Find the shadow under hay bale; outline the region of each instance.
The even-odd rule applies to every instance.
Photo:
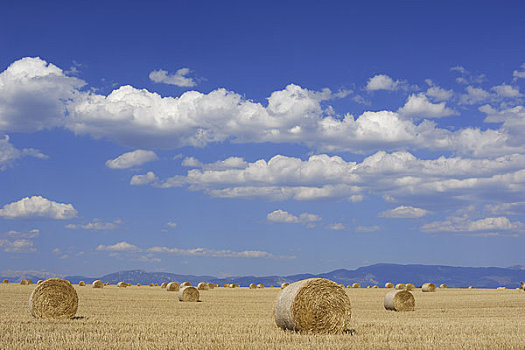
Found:
[[[351,307],[350,300],[344,290],[336,282],[321,278],[313,278],[296,282],[281,290],[275,305],[275,320],[278,327],[303,333],[330,334],[340,334],[349,329],[351,317]]]
[[[46,280],[37,286],[33,291],[29,300],[29,306],[31,315],[37,318],[45,318],[58,319],[71,318],[75,315],[78,308],[78,296],[75,290],[69,281],[57,278],[52,278]]]
[[[192,286],[186,286],[179,289],[178,296],[179,301],[186,302],[195,302],[199,301],[199,298],[200,294],[197,288]]]
[[[415,305],[415,299],[411,292],[407,290],[403,289],[396,289],[389,292],[385,295],[384,301],[384,305],[385,309],[395,311],[414,311]]]

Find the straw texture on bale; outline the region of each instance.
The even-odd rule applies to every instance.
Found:
[[[361,288],[361,285],[358,283],[353,283],[352,286],[352,288]]]
[[[85,286],[86,285],[85,281],[80,281],[78,285],[81,286]]]
[[[439,288],[446,289],[444,288],[448,288],[447,284],[440,284]]]
[[[25,279],[23,279],[20,281],[20,285],[27,285],[28,283],[29,282]]]
[[[199,292],[197,288],[192,286],[185,286],[179,289],[178,296],[179,301],[186,302],[197,302],[199,299]]]
[[[179,286],[177,282],[172,282],[168,283],[166,288],[168,292],[169,291],[179,291]]]
[[[162,289],[167,288],[167,283],[165,282],[161,284],[161,288],[164,288]]]
[[[4,279],[2,283],[7,284],[9,283],[8,279]]]
[[[260,283],[262,284],[258,284],[257,287],[258,288],[265,288],[264,284]]]
[[[197,287],[199,291],[200,290],[207,290],[209,289],[208,284],[204,282],[200,282]]]
[[[284,282],[286,283],[282,283],[281,285],[281,289],[282,289],[288,286],[290,284],[288,283]]]
[[[249,285],[250,290],[251,289],[256,289],[257,288],[256,284],[252,283]]]
[[[78,307],[78,295],[70,282],[57,278],[52,278],[46,280],[37,286],[33,291],[29,300],[29,306],[31,315],[37,318],[45,318],[60,319],[71,318],[76,314]]]
[[[411,292],[407,290],[403,289],[396,289],[388,292],[385,296],[384,301],[384,305],[385,309],[395,311],[414,311],[415,305],[415,299]]]
[[[406,289],[406,285],[402,283],[399,283],[395,285],[395,289],[400,290]]]
[[[405,285],[406,289],[406,290],[411,291],[415,289],[415,285],[410,283],[408,283]]]
[[[116,285],[120,288],[126,288],[128,286],[126,282],[120,281],[122,282],[120,282]]]
[[[435,286],[433,283],[426,283],[422,285],[422,291],[425,292],[435,292],[436,287]]]
[[[183,287],[187,286],[191,286],[191,283],[189,282],[184,282],[179,286]]]
[[[296,282],[281,290],[276,302],[275,309],[275,320],[278,327],[285,329],[293,330],[303,333],[332,334],[339,334],[349,330],[351,315],[351,306],[350,301],[345,291],[334,282],[327,279],[319,278],[312,278]]]
[[[92,283],[92,287],[95,288],[103,288],[104,284],[101,280],[96,280]]]
[[[394,284],[390,282],[386,282],[384,287],[387,288],[394,288]]]

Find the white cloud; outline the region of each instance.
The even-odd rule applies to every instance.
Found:
[[[424,232],[443,232],[466,233],[481,231],[504,231],[515,230],[524,226],[521,222],[512,222],[506,217],[489,217],[476,220],[471,220],[466,216],[461,216],[459,217],[450,217],[445,221],[438,221],[429,223],[422,226],[421,229]]]
[[[525,78],[525,63],[521,65],[521,71],[517,70],[513,71],[513,77],[516,79],[521,78]]]
[[[453,95],[453,91],[444,89],[437,86],[432,86],[427,89],[426,94],[427,96],[431,98],[435,101],[447,101],[451,99]]]
[[[510,85],[504,84],[500,84],[502,85],[495,86],[491,88],[498,96],[504,98],[508,98],[521,97],[522,95],[519,90],[519,87],[514,87]]]
[[[0,209],[0,216],[10,219],[43,218],[47,218],[59,220],[70,219],[77,216],[77,212],[72,204],[67,204],[51,201],[41,196],[33,196],[31,197],[26,197],[16,202],[14,202],[4,205],[2,209]]]
[[[466,89],[466,94],[461,94],[460,96],[459,103],[461,104],[465,104],[470,105],[485,102],[490,99],[490,93],[485,90],[481,88],[476,88],[472,86],[467,86]]]
[[[168,222],[167,221],[166,226],[167,226],[171,228],[175,228],[177,225],[177,223],[172,221]]]
[[[279,209],[272,212],[267,215],[267,220],[271,222],[278,223],[302,223],[304,224],[316,222],[322,220],[318,215],[306,213],[303,213],[298,216],[296,216],[285,211],[280,209]]]
[[[124,169],[150,162],[159,159],[155,152],[151,151],[143,150],[136,150],[134,151],[125,153],[114,159],[106,161],[106,166],[112,169]]]
[[[132,185],[141,185],[154,184],[158,181],[158,177],[152,172],[150,171],[143,175],[135,175],[131,178],[130,183]]]
[[[27,156],[33,157],[41,159],[46,159],[49,157],[35,149],[29,148],[24,149],[20,150],[14,147],[9,141],[10,139],[8,135],[4,135],[2,138],[0,134],[0,171],[5,170],[7,166],[17,159]]]
[[[40,233],[40,229],[32,229],[32,230],[24,232],[13,230],[11,230],[3,234],[0,234],[0,236],[3,236],[11,238],[32,239],[38,237]]]
[[[400,206],[393,209],[381,212],[379,216],[389,218],[420,218],[430,213],[426,210],[421,208],[417,208],[409,206]]]
[[[176,86],[183,87],[192,87],[196,85],[195,79],[186,76],[191,72],[189,68],[182,68],[177,70],[175,74],[170,74],[166,71],[161,69],[152,71],[149,75],[149,78],[153,81],[159,83],[163,83]]]
[[[205,170],[217,170],[238,169],[242,169],[247,168],[248,164],[243,158],[239,157],[230,157],[224,160],[208,164],[203,164],[197,159],[193,157],[188,157],[183,159],[182,164],[183,166],[188,167],[197,168],[201,168]]]
[[[383,74],[377,74],[369,79],[366,88],[368,91],[387,90],[391,91],[396,90],[400,88],[402,84],[399,80],[395,81],[387,75]]]
[[[335,223],[328,226],[328,228],[332,230],[344,230],[345,228],[344,224],[340,223]]]
[[[357,226],[355,229],[356,232],[373,232],[381,230],[382,229],[378,226],[374,225],[375,226]]]
[[[143,250],[134,245],[124,241],[121,242],[115,243],[116,244],[105,246],[107,245],[100,245],[96,248],[97,250],[106,251],[115,251],[119,252],[128,251],[139,251]]]
[[[33,246],[33,241],[27,239],[23,239],[13,240],[14,241],[0,239],[0,247],[4,252],[17,253],[22,253],[35,252],[36,250]]]
[[[118,228],[122,223],[122,219],[116,219],[112,222],[104,222],[99,219],[95,218],[94,220],[86,224],[69,224],[65,226],[66,228],[71,229],[82,229],[98,231],[105,230],[114,230]]]
[[[447,107],[445,102],[437,103],[438,104],[431,103],[423,93],[418,94],[411,94],[408,99],[404,106],[397,111],[403,116],[415,118],[439,118],[457,114],[457,112],[452,109]]]

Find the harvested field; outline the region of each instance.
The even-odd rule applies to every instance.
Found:
[[[79,306],[74,320],[44,320],[32,318],[27,307],[30,294],[37,285],[10,284],[0,286],[0,349],[230,349],[376,349],[381,348],[404,349],[521,349],[525,343],[525,323],[523,319],[525,300],[523,291],[511,289],[505,291],[478,289],[446,289],[424,294],[419,288],[413,292],[416,302],[415,311],[407,313],[390,312],[384,309],[383,301],[386,291],[382,289],[344,289],[350,298],[352,306],[351,333],[340,335],[302,335],[282,330],[275,325],[273,314],[276,298],[281,289],[266,288],[254,293],[247,288],[218,288],[202,294],[198,303],[178,303],[177,293],[167,293],[161,288],[120,288],[112,284],[100,290],[75,286],[79,299]]]

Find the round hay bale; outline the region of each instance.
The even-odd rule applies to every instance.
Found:
[[[208,288],[210,289],[214,289],[215,288],[215,284],[211,283],[208,283]]]
[[[104,283],[104,286],[109,286],[110,284],[111,283],[108,282]]]
[[[207,290],[209,289],[208,284],[204,282],[200,282],[197,287],[198,290]]]
[[[387,288],[394,288],[394,284],[390,282],[386,282],[384,287]]]
[[[150,283],[149,285],[150,287],[154,287],[154,283]]]
[[[367,285],[367,289],[371,289],[373,287],[369,285],[368,287]]]
[[[162,289],[167,288],[167,283],[165,282],[164,281],[161,285],[161,287]]]
[[[344,289],[345,289],[345,285],[343,284],[339,284],[340,287]]]
[[[358,283],[353,283],[352,286],[352,288],[361,288],[361,285]]]
[[[289,283],[285,283],[287,282],[281,284],[281,289],[283,289],[287,287],[288,285],[289,287]]]
[[[497,290],[505,290],[508,288],[504,286],[501,287],[497,287]]]
[[[388,292],[385,296],[384,301],[384,305],[385,309],[395,311],[414,311],[415,303],[415,299],[411,292],[407,290],[403,289],[396,289]]]
[[[228,288],[229,286],[229,284],[224,284],[223,286],[224,288]]]
[[[415,289],[415,285],[410,283],[408,283],[405,285],[406,289],[406,290],[411,291]]]
[[[265,288],[264,284],[260,283],[262,284],[258,284],[257,287],[258,288]]]
[[[76,314],[78,306],[78,295],[70,282],[57,278],[52,278],[46,280],[37,286],[33,291],[29,300],[29,306],[31,315],[37,318],[43,318],[62,319],[71,318]]]
[[[84,281],[80,281],[78,285],[81,286],[86,286],[86,282]]]
[[[33,281],[32,280],[28,280],[28,285],[32,285],[33,283]]]
[[[475,287],[473,286],[469,286],[468,289],[475,289]]]
[[[8,279],[4,279],[2,283],[4,284],[8,284],[9,283]]]
[[[159,286],[158,283],[155,283],[154,286]]]
[[[422,291],[425,292],[435,292],[436,287],[435,286],[433,283],[426,283],[422,285]]]
[[[171,282],[167,284],[166,289],[168,291],[179,291],[179,286],[177,282]]]
[[[23,279],[20,281],[20,285],[28,285],[28,281],[25,279]]]
[[[122,288],[126,288],[128,286],[126,282],[121,281],[121,283],[120,281],[117,285],[117,287]]]
[[[183,287],[187,286],[191,286],[191,283],[189,282],[184,282],[179,286]]]
[[[448,288],[447,284],[440,284],[439,288],[444,289]]]
[[[277,326],[286,329],[293,330],[303,333],[334,334],[339,334],[349,329],[351,317],[351,303],[345,291],[336,283],[327,279],[319,278],[312,278],[296,282],[281,290],[276,302],[275,309],[275,319]]]
[[[37,285],[42,283],[44,281],[42,280],[38,280],[37,283]]]
[[[138,288],[139,287],[143,285],[141,283],[137,283]]]
[[[375,285],[371,288],[379,288],[378,285]]]
[[[92,284],[92,288],[102,288],[104,287],[104,283],[100,280],[95,280]]]
[[[251,289],[256,289],[257,288],[256,284],[252,283],[249,285],[250,290]]]
[[[395,289],[399,290],[403,290],[406,289],[406,285],[402,283],[399,283],[395,285]]]
[[[185,286],[179,289],[178,297],[179,301],[188,302],[197,302],[199,299],[199,291],[196,287],[190,286]]]
[[[230,284],[229,287],[231,288],[235,288],[239,286],[236,284]]]

